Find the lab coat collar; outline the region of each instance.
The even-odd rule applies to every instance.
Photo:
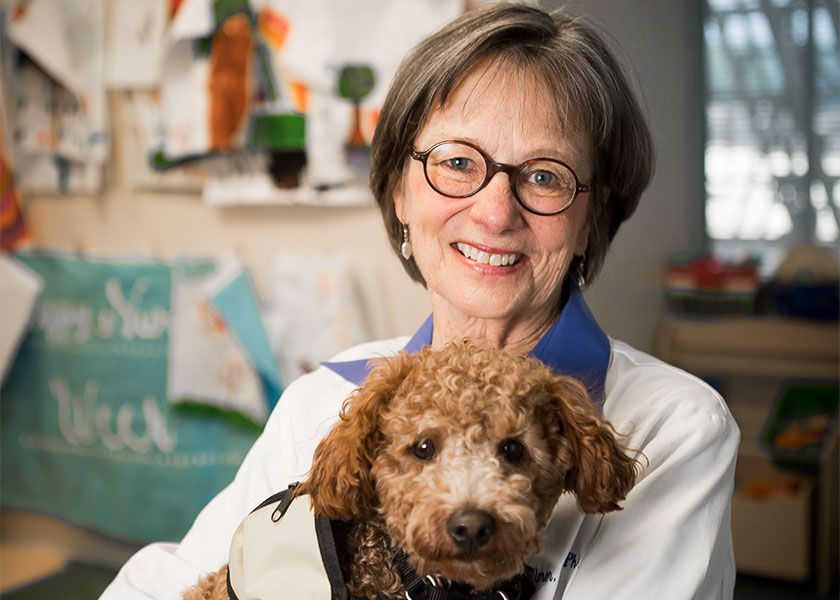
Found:
[[[569,298],[559,317],[537,344],[530,354],[551,368],[556,373],[575,377],[586,385],[595,404],[601,410],[604,397],[604,384],[611,354],[609,338],[600,327],[589,309],[577,285],[571,284],[569,288]],[[328,362],[323,365],[350,381],[360,386],[372,368],[369,359],[342,362]],[[431,315],[403,348],[406,352],[413,353],[432,343],[433,319]]]

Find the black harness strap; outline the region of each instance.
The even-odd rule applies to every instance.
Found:
[[[422,577],[420,577],[408,561],[408,555],[400,550],[396,550],[392,549],[392,559],[393,567],[398,573],[405,589],[410,597],[414,600],[419,600],[426,597],[417,595],[426,588],[426,583]]]
[[[535,569],[526,564],[523,572],[508,580],[499,583],[490,590],[484,591],[477,591],[469,587],[438,580],[430,576],[421,577],[409,563],[407,555],[401,550],[392,548],[392,561],[395,569],[399,574],[406,591],[406,597],[412,600],[529,600],[535,591]]]

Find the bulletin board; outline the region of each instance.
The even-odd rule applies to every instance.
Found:
[[[215,414],[178,410],[167,395],[167,383],[172,287],[176,272],[200,274],[214,267],[208,263],[189,262],[176,265],[142,259],[126,261],[80,259],[48,253],[28,253],[15,257],[44,282],[34,319],[8,375],[0,404],[0,450],[3,505],[56,514],[76,524],[130,541],[179,540],[200,508],[230,480],[257,434],[257,427],[239,424]]]

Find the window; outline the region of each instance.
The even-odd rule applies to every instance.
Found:
[[[712,251],[730,259],[750,254],[761,256],[765,273],[772,273],[790,246],[806,242],[836,249],[840,227],[840,54],[838,40],[840,3],[835,0],[703,0],[705,9],[703,27],[705,92],[705,138],[706,231]]]

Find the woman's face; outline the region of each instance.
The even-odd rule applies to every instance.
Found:
[[[471,197],[458,199],[443,196],[428,186],[421,161],[409,160],[395,195],[397,217],[408,226],[414,257],[428,287],[436,319],[490,319],[511,326],[533,322],[545,324],[553,320],[559,307],[563,280],[573,256],[585,252],[588,230],[586,223],[589,194],[579,194],[570,208],[554,216],[538,216],[522,209],[512,194],[507,173],[497,173],[486,187]],[[535,79],[492,66],[476,68],[454,92],[442,108],[433,112],[415,140],[414,149],[423,152],[437,142],[454,139],[468,141],[480,147],[493,161],[517,165],[536,156],[559,159],[572,167],[581,182],[590,183],[593,174],[590,146],[568,129],[562,130],[552,106]],[[499,265],[496,256],[513,258],[512,264]]]

